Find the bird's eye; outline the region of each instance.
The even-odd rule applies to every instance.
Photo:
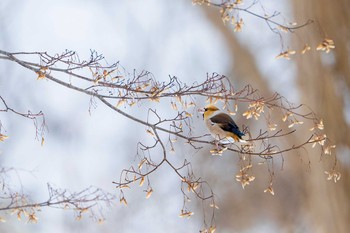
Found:
[[[209,108],[204,108],[205,111],[209,110],[207,109]]]

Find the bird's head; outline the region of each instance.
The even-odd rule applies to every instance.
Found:
[[[217,111],[220,109],[213,105],[209,105],[204,108],[198,110],[198,111],[203,113],[203,117],[205,121],[207,119],[211,116]]]

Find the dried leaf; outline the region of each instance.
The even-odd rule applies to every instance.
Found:
[[[250,119],[252,116],[252,112],[253,111],[249,110],[245,112],[244,111],[243,116],[246,116],[246,119]]]
[[[120,199],[120,203],[123,203],[126,207],[128,205],[127,201],[124,196]]]
[[[290,55],[293,55],[297,52],[294,50],[287,49],[289,50],[282,52],[278,55],[275,57],[275,59],[284,58],[288,60],[290,59]]]
[[[39,222],[38,221],[38,219],[34,212],[28,215],[28,222],[35,223]]]
[[[5,135],[0,133],[0,141],[3,141],[9,138],[9,137]]]
[[[187,218],[191,217],[194,213],[190,211],[184,211],[182,210],[180,215],[178,216],[181,217],[187,217]]]
[[[323,121],[321,118],[320,123],[317,124],[317,128],[321,130],[325,129],[324,128]]]
[[[280,25],[279,24],[278,29],[281,30],[283,32],[288,33],[290,31],[288,27]]]
[[[142,186],[144,184],[145,180],[144,176],[142,176],[140,181],[139,186]]]
[[[194,5],[198,5],[196,4],[201,5],[206,2],[204,1],[206,0],[192,0],[192,4]]]
[[[116,105],[116,108],[120,107],[120,106],[126,102],[124,99],[121,99],[121,101],[120,99]]]
[[[151,188],[147,191],[146,198],[147,200],[152,194],[153,193],[153,189]]]
[[[224,24],[226,24],[226,22],[230,21],[230,17],[231,18],[229,14],[225,9],[223,12],[222,10],[221,18]]]
[[[21,220],[21,215],[23,211],[24,210],[18,210],[17,214],[17,218],[20,222]]]
[[[185,113],[186,117],[192,117],[192,114],[191,114],[186,111]]]
[[[292,128],[294,126],[294,122],[292,122],[289,126],[288,124],[288,128]]]
[[[130,107],[134,106],[136,103],[136,101],[131,101],[129,104]]]
[[[138,165],[138,169],[141,170],[143,165],[147,160],[148,159],[142,159],[140,163]]]
[[[218,209],[220,208],[215,204],[210,204],[210,207]]]
[[[273,124],[269,123],[268,126],[269,130],[271,131],[275,131],[277,128],[277,124]]]
[[[242,30],[242,26],[243,28],[244,23],[242,18],[240,18],[240,20],[235,23],[234,28],[234,32],[241,32]]]
[[[171,105],[173,109],[173,110],[177,111],[178,109],[176,103],[172,102],[171,101]]]
[[[324,150],[324,154],[329,155],[333,154],[331,153],[332,151],[331,150],[337,147],[335,146],[337,145],[331,145],[327,146]]]
[[[190,106],[188,107],[195,106],[197,105],[193,102],[191,102],[187,105]]]
[[[284,121],[286,121],[288,117],[294,115],[292,113],[288,113],[285,115],[284,116],[282,119],[282,121],[286,122]]]
[[[209,231],[209,233],[214,233],[216,231],[216,227],[214,226],[210,226]]]
[[[82,215],[80,213],[75,219],[76,221],[80,221],[82,219]]]
[[[301,54],[305,54],[307,51],[311,50],[311,47],[307,44],[306,43],[302,51],[301,50]]]
[[[264,193],[268,192],[272,195],[274,195],[274,191],[272,187],[273,186],[269,186],[268,188],[264,190]]]
[[[44,79],[45,77],[45,73],[41,72],[42,71],[37,71],[36,74],[38,75],[37,80]]]
[[[34,72],[38,75],[37,80],[44,79],[46,76],[48,69],[48,67],[41,67],[38,71]]]
[[[153,132],[149,129],[147,129],[146,132],[151,135],[154,136],[155,136]]]
[[[182,103],[182,100],[180,95],[176,95],[176,99],[178,103]]]
[[[335,47],[334,41],[331,39],[326,39],[328,38],[324,39],[317,47],[316,50],[326,51],[326,53],[329,53],[331,49],[334,49]]]
[[[337,172],[334,170],[332,171],[325,171],[324,173],[328,175],[327,180],[333,180],[335,183],[340,180],[341,176],[341,173]]]
[[[228,113],[231,115],[236,115],[236,112],[230,111],[228,108]]]
[[[103,78],[105,77],[101,75],[97,75],[96,79],[94,80],[94,84],[98,84],[99,81]]]

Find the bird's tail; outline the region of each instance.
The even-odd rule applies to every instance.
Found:
[[[243,143],[247,143],[247,141],[242,138],[242,136],[246,135],[241,132],[239,130],[237,134],[235,133],[230,133],[230,135],[228,135],[234,139],[234,141]]]

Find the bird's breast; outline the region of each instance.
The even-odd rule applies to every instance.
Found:
[[[211,134],[216,140],[220,140],[226,138],[227,136],[227,132],[224,131],[218,124],[214,123],[209,119],[205,120],[205,122],[208,129]]]

